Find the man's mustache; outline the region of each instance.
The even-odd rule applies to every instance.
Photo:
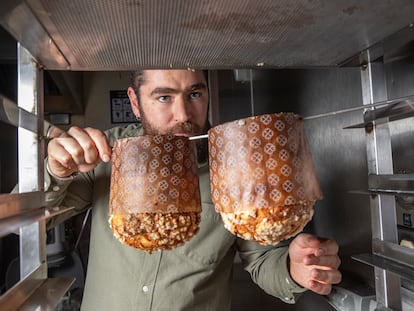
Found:
[[[197,134],[201,132],[201,128],[196,124],[193,123],[189,121],[185,122],[183,122],[176,125],[169,131],[172,134],[182,133],[183,134]]]

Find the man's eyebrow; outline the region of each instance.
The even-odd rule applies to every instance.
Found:
[[[194,90],[207,89],[207,85],[204,83],[201,82],[196,84],[191,85],[190,90]]]
[[[150,94],[151,96],[155,95],[164,94],[174,94],[179,93],[179,90],[173,88],[167,87],[156,87]],[[204,83],[200,82],[192,85],[187,89],[188,91],[203,90],[207,89],[207,85]]]
[[[174,93],[178,93],[178,90],[172,88],[166,87],[156,87],[150,94],[151,96],[159,94],[163,94],[170,93],[168,94]]]

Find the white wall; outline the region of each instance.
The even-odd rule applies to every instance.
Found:
[[[118,124],[111,123],[110,94],[110,90],[126,90],[129,85],[129,71],[119,72],[113,71],[111,72],[84,72],[84,89],[85,111],[84,116],[72,116],[72,124],[84,127],[93,127],[105,130]]]

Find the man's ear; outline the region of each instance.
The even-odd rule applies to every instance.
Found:
[[[127,91],[127,95],[128,95],[130,101],[131,107],[135,116],[139,119],[140,117],[139,105],[138,98],[133,88],[132,87],[128,87]]]

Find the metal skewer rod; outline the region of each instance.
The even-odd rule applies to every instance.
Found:
[[[333,116],[339,114],[347,113],[349,112],[361,110],[369,108],[374,108],[380,106],[385,106],[395,104],[397,104],[403,101],[407,101],[413,100],[413,97],[406,97],[406,98],[387,100],[361,106],[349,108],[344,109],[330,112],[318,114],[310,116],[303,117],[303,120],[310,120],[324,117]]]
[[[191,136],[190,135],[189,140],[194,140],[208,138],[208,134],[202,134],[204,135]]]
[[[42,119],[40,119],[35,115],[19,107],[13,102],[0,94],[0,121],[17,126],[19,126],[34,132],[37,132],[40,137],[51,138],[64,131],[58,127]],[[381,106],[386,106],[396,104],[405,101],[411,106],[414,101],[414,96],[406,97],[383,101],[365,105],[330,112],[309,116],[303,117],[303,120],[309,120],[332,116],[345,113]],[[193,136],[188,138],[194,140],[208,138],[208,134]]]
[[[412,97],[397,99],[383,101],[365,105],[361,106],[348,108],[340,110],[324,113],[303,117],[303,120],[311,120],[326,117],[332,116],[345,113],[371,108],[374,108],[380,106],[384,106],[401,103],[403,101],[409,101],[414,100],[414,98]],[[202,139],[208,138],[208,134],[205,134],[201,135],[193,136],[189,137],[189,140],[193,140]]]

